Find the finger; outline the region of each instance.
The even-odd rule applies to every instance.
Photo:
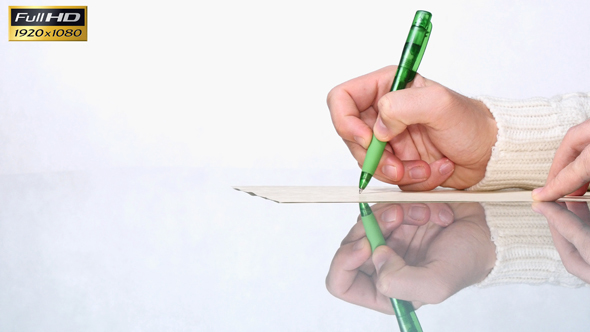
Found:
[[[347,146],[352,155],[359,165],[361,168],[367,151],[363,146],[362,146],[355,142],[354,142],[343,140],[344,142]]]
[[[403,224],[410,225],[421,226],[425,224],[430,220],[431,216],[431,211],[429,205],[422,203],[410,203],[408,204],[403,204],[402,206],[404,214]]]
[[[557,174],[569,164],[576,159],[590,142],[590,122],[586,121],[569,129],[557,150],[548,176],[548,182],[558,175]]]
[[[590,146],[587,146],[582,152],[574,161],[570,163],[558,172],[553,179],[549,180],[544,187],[535,189],[532,194],[534,200],[541,201],[552,201],[571,193],[586,184],[590,179]]]
[[[393,204],[376,204],[370,207],[377,221],[380,229],[385,238],[390,235],[393,230],[403,222],[403,210],[399,204]],[[365,237],[366,235],[365,229],[362,222],[362,218],[359,216],[355,225],[351,229],[342,242],[341,245],[356,241],[361,238]]]
[[[588,189],[590,182],[589,184],[588,182],[584,184],[579,188],[570,194],[569,196],[581,196],[585,195]]]
[[[389,151],[385,150],[381,159],[373,176],[380,181],[387,183],[399,185],[406,185],[423,182],[429,179],[431,175],[431,166],[423,160],[417,160],[403,161]],[[357,144],[353,143],[347,143],[349,149],[361,167],[364,162],[367,151]],[[438,174],[434,181],[440,182],[440,177]]]
[[[576,215],[580,220],[583,224],[588,225],[590,226],[590,211],[587,203],[585,202],[565,202],[567,209]]]
[[[551,225],[553,227],[580,252],[585,254],[590,260],[590,226],[586,225],[577,215],[555,203],[547,202],[542,203],[536,203],[532,206],[535,211],[543,214]]]
[[[409,175],[404,178],[404,162],[403,162],[388,150],[385,150],[382,156],[374,174],[374,177],[380,181],[392,184],[396,184],[400,182],[407,183],[405,182],[413,183],[417,181],[423,181],[423,179],[418,179],[416,180],[409,178]],[[350,142],[344,141],[361,168],[364,162],[366,156],[367,150],[355,142]],[[429,165],[424,162],[420,161],[415,161],[407,164],[412,167],[421,167],[425,169]],[[414,171],[413,175],[418,173]]]
[[[391,146],[394,153],[402,160],[420,160],[422,159],[419,152],[416,147],[415,143],[411,135],[409,130],[405,130],[393,138],[389,142],[389,146]]]
[[[403,207],[399,204],[394,204],[390,203],[388,204],[376,204],[372,206],[372,210],[379,224],[383,234],[385,238],[396,228],[403,222],[404,214]]]
[[[404,174],[404,164],[401,160],[391,153],[391,151],[385,150],[381,158],[374,175],[375,178],[383,182],[395,184],[403,180],[402,179]],[[366,156],[367,150],[365,148],[355,142],[351,142],[345,141],[345,143],[358,163],[361,169]],[[417,167],[418,163],[414,162],[411,166]],[[407,182],[407,176],[403,181]],[[421,180],[415,180],[412,182],[419,181]],[[422,167],[426,168],[423,164]]]
[[[403,204],[391,203],[385,204],[376,204],[372,206],[372,210],[380,224],[389,224],[393,226],[381,227],[382,231],[386,232],[389,228],[394,229],[402,223],[412,225],[422,225],[430,221],[442,226],[447,226],[454,221],[454,213],[451,207],[445,203],[405,203]]]
[[[331,294],[345,301],[366,307],[386,313],[393,314],[393,310],[388,298],[377,292],[373,280],[369,275],[359,272],[358,265],[370,258],[371,252],[370,245],[367,239],[364,238],[356,242],[348,244],[340,248],[333,259],[330,269],[326,278],[326,287]]]
[[[559,254],[563,264],[567,271],[573,274],[586,282],[590,282],[590,266],[587,260],[584,259],[577,248],[564,237],[555,226],[557,224],[550,223],[549,228],[556,248]]]
[[[341,246],[342,246],[349,243],[354,242],[366,236],[366,234],[363,226],[362,221],[360,216],[358,216],[357,221],[343,240],[342,239]]]
[[[412,241],[420,229],[420,226],[406,224],[402,224],[391,233],[390,236],[386,238],[386,243],[388,247],[395,251],[397,255],[401,257],[405,257],[409,250]]]
[[[433,238],[429,236],[429,230],[433,224],[427,223],[419,227],[418,228],[415,233],[408,245],[405,253],[402,257],[408,266],[415,266],[419,265],[422,260],[423,262],[424,255],[423,257],[424,252],[423,248],[428,248],[430,243],[429,239]]]
[[[449,205],[445,203],[426,203],[430,210],[430,217],[429,221],[434,223],[439,226],[446,227],[452,223],[455,219],[453,211]]]
[[[442,287],[437,281],[437,269],[432,269],[428,267],[414,267],[406,265],[405,261],[390,248],[386,246],[381,246],[376,248],[372,256],[377,272],[377,277],[376,286],[378,291],[388,297],[409,301],[416,301],[429,304],[438,303],[445,299],[444,290],[449,287]]]
[[[394,154],[387,150],[385,150],[374,174],[374,177],[382,182],[399,185],[402,190],[411,191],[424,191],[433,189],[441,185],[452,176],[454,169],[454,163],[447,158],[443,158],[430,164],[422,160],[414,160],[402,161]],[[355,142],[344,141],[361,168],[367,152],[367,150]]]
[[[439,186],[443,185],[453,174],[455,169],[455,164],[447,158],[443,158],[434,162],[429,165],[430,171],[430,176],[424,181],[407,185],[401,184],[399,185],[401,190],[406,191],[428,191],[434,189]]]
[[[357,277],[359,267],[371,257],[371,250],[369,242],[366,238],[362,238],[356,241],[346,244],[340,247],[333,258],[326,280],[326,286],[330,292],[335,296],[340,297],[348,291]]]
[[[366,239],[366,233],[360,216],[359,216],[355,225],[351,229],[345,238],[341,241],[341,248],[352,243],[358,243],[359,240]],[[368,275],[372,275],[374,272],[374,265],[371,263],[369,257],[365,261],[358,266],[358,270]]]
[[[558,231],[560,235],[575,247],[580,252],[585,253],[584,256],[588,256],[590,262],[590,227],[586,223],[579,219],[577,215],[563,207],[559,203],[551,202],[535,202],[532,207],[535,212],[543,214],[546,218],[551,227]]]
[[[431,169],[429,164],[421,160],[414,160],[402,161],[394,155],[387,151],[386,151],[374,175],[378,180],[385,182],[402,186],[407,185],[424,182],[424,181],[428,180],[431,175]]]
[[[389,90],[396,67],[390,66],[368,74],[356,78],[339,85],[331,90],[328,94],[327,102],[335,129],[342,138],[348,141],[356,141],[362,146],[367,148],[372,135],[371,128],[362,119],[361,113],[371,109],[378,99]]]

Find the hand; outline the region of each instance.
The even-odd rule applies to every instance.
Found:
[[[371,261],[371,249],[361,221],[357,222],[343,241],[332,262],[326,281],[327,288],[333,295],[346,301],[389,314],[393,313],[389,297],[410,301],[417,308],[424,304],[432,304],[441,302],[461,289],[484,279],[495,265],[495,247],[490,238],[490,234],[484,216],[483,208],[478,203],[461,203],[449,205],[442,203],[413,203],[409,204],[377,204],[372,207],[373,212],[387,241],[387,245],[376,248]]]
[[[567,271],[590,284],[590,213],[587,203],[583,202],[569,202],[565,203],[547,202],[536,202],[533,206],[533,210],[544,215],[548,221],[553,240],[556,248]]]
[[[576,196],[582,195],[587,191],[590,178],[590,119],[580,124],[571,128],[568,131],[556,152],[552,165],[550,169],[546,185],[533,191],[533,199],[540,201],[552,201],[569,194]]]
[[[460,189],[468,188],[483,179],[492,148],[496,141],[497,127],[494,119],[484,103],[463,96],[435,82],[418,75],[404,90],[388,92],[396,70],[396,66],[390,66],[344,83],[331,90],[327,100],[334,126],[359,164],[362,164],[374,130],[375,136],[382,141],[389,142],[374,176],[381,181],[399,185],[402,190],[430,190],[440,185]]]

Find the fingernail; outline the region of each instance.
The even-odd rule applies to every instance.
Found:
[[[363,249],[365,246],[365,238],[362,238],[355,243],[353,247],[353,250],[356,251]]]
[[[397,213],[398,209],[397,206],[392,206],[384,211],[381,216],[381,220],[385,222],[395,222],[397,219]]]
[[[398,177],[397,168],[393,165],[385,165],[382,169],[383,173],[392,180],[394,181],[398,181]]]
[[[409,217],[417,221],[422,221],[426,218],[427,210],[424,206],[418,205],[412,205],[408,213]]]
[[[539,187],[541,188],[537,188],[532,191],[532,194],[533,198],[537,196],[542,192],[544,187]]]
[[[541,210],[539,208],[539,204],[541,203],[535,202],[534,202],[531,207],[534,212],[541,214]]]
[[[439,219],[446,225],[448,225],[453,222],[453,215],[447,210],[441,210],[439,213]]]
[[[426,178],[426,171],[423,166],[419,166],[417,167],[411,168],[409,171],[409,177],[415,180],[422,180]]]
[[[444,162],[439,168],[439,172],[443,175],[447,175],[453,172],[454,168],[454,164],[452,162],[448,161]]]
[[[368,148],[368,145],[365,144],[365,140],[361,137],[357,136],[354,136],[355,143],[356,142],[364,148]]]
[[[382,136],[386,136],[389,134],[389,130],[385,125],[382,120],[381,117],[378,117],[374,127],[374,131],[379,133],[381,137]]]

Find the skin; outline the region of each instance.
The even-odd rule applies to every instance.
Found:
[[[490,158],[492,148],[496,141],[497,127],[493,117],[485,105],[479,101],[465,97],[435,82],[418,75],[404,90],[388,92],[396,70],[396,66],[389,66],[349,81],[335,87],[329,92],[327,101],[333,123],[337,132],[346,144],[357,162],[362,165],[373,134],[380,140],[388,143],[385,151],[374,176],[381,181],[398,185],[401,189],[414,191],[427,190],[440,186],[463,189],[474,185],[484,178],[486,166]]]
[[[334,256],[326,281],[326,285],[331,294],[346,301],[385,313],[394,314],[389,297],[410,301],[417,308],[425,304],[432,304],[441,302],[460,290],[484,279],[494,266],[496,260],[495,247],[491,240],[483,209],[478,203],[459,203],[455,204],[433,203],[411,203],[407,204],[375,204],[372,209],[387,243],[375,249],[373,255],[360,219],[353,227]]]
[[[569,202],[565,203],[549,202],[537,202],[533,204],[533,210],[538,213],[543,214],[547,219],[554,243],[557,250],[567,271],[590,284],[590,213],[587,203],[583,202]]]
[[[461,189],[471,187],[483,179],[492,148],[496,142],[497,128],[494,118],[483,103],[461,95],[435,82],[418,75],[404,90],[388,92],[396,70],[396,66],[389,66],[338,85],[329,92],[327,101],[334,127],[361,167],[373,134],[380,140],[388,143],[374,176],[384,182],[398,185],[402,190],[415,191],[431,190],[439,186]],[[590,178],[590,120],[569,129],[557,151],[545,186],[533,191],[533,199],[540,201],[553,201],[566,195],[582,195],[587,191]]]
[[[533,190],[533,199],[540,201],[552,201],[569,194],[576,196],[582,195],[587,191],[590,178],[590,119],[580,124],[569,129],[556,152],[552,165],[550,169],[546,186]]]

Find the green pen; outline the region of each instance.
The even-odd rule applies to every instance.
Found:
[[[426,11],[417,11],[410,29],[394,79],[390,91],[397,91],[405,88],[407,84],[414,79],[424,53],[429,39],[432,27],[431,19],[432,14]],[[366,154],[359,183],[359,195],[366,188],[372,177],[376,169],[383,154],[387,142],[381,142],[373,135],[372,140]]]
[[[390,298],[397,321],[401,332],[422,332],[422,329],[412,304],[407,301]],[[359,203],[361,217],[366,234],[371,246],[371,250],[374,251],[378,246],[385,245],[386,243],[377,221],[370,207],[367,203]]]

